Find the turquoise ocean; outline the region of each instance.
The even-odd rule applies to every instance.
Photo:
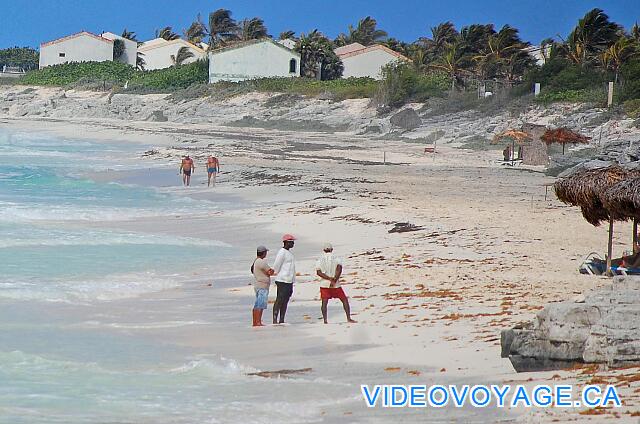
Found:
[[[203,214],[224,206],[175,195],[173,190],[93,180],[86,175],[107,170],[129,170],[145,166],[136,159],[145,147],[138,144],[68,139],[39,133],[0,129],[0,423],[148,423],[295,422],[316,421],[324,398],[311,399],[300,387],[310,384],[302,380],[280,381],[246,376],[251,368],[211,351],[199,352],[160,341],[159,331],[175,332],[181,326],[207,324],[206,313],[187,319],[189,308],[166,311],[152,309],[166,291],[188,286],[189,271],[237,256],[237,247],[219,240],[116,229],[114,222]],[[217,304],[217,318],[239,321],[238,308],[243,320],[247,310],[246,299],[231,299]],[[336,392],[336,385],[314,380],[313,385],[321,393]],[[140,326],[153,330],[156,337],[141,337]],[[136,325],[129,324],[126,317],[136,317]],[[144,316],[137,315],[138,304]]]

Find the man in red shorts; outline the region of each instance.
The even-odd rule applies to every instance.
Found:
[[[349,323],[355,323],[350,314],[350,307],[348,299],[340,285],[340,279],[342,272],[342,261],[333,255],[333,248],[331,244],[327,243],[323,247],[323,254],[320,259],[316,262],[316,269],[317,275],[321,278],[320,291],[322,304],[321,309],[324,322],[327,325],[327,311],[328,301],[333,298],[337,298],[341,300]]]

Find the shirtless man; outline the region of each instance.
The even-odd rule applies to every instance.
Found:
[[[187,154],[182,160],[180,168],[180,172],[183,176],[183,185],[190,186],[190,181],[192,172],[194,172],[195,168],[193,160]]]
[[[213,156],[210,156],[207,161],[208,183],[208,188],[211,184],[212,176],[213,178],[213,183],[215,187],[216,177],[217,175],[220,171],[220,164],[218,158]]]

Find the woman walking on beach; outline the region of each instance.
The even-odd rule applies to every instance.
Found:
[[[288,303],[293,291],[293,285],[295,282],[295,259],[290,250],[294,247],[295,236],[286,233],[282,238],[283,246],[279,251],[276,257],[273,267],[276,274],[275,281],[277,288],[277,294],[273,309],[273,324],[284,323]]]

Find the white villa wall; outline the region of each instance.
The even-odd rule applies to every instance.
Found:
[[[344,66],[343,78],[356,77],[368,77],[376,79],[382,79],[382,70],[384,66],[399,60],[399,58],[383,50],[373,50],[373,49],[361,54],[341,58]]]
[[[124,41],[125,49],[119,61],[126,63],[135,67],[136,66],[137,48],[137,43],[135,42],[117,35],[117,34],[107,32],[102,34],[102,37],[113,41],[117,39]]]
[[[195,55],[182,63],[185,64],[191,63],[206,56],[206,52],[179,38],[179,40],[167,41],[163,39],[164,43],[158,40],[152,40],[141,45],[138,50],[144,55],[143,58],[145,62],[145,69],[150,70],[167,68],[174,65],[171,56],[176,56],[181,47],[186,47]]]
[[[113,60],[113,43],[104,39],[100,39],[88,34],[81,34],[79,35],[48,44],[42,44],[40,50],[39,67],[42,68],[53,65],[70,62],[99,61],[108,61]],[[61,54],[65,55],[62,58]]]
[[[300,55],[284,47],[276,45],[273,41],[265,41],[238,47],[225,49],[217,52],[211,52],[209,56],[209,75],[210,83],[221,81],[230,81],[234,82],[267,77],[295,77],[300,75]],[[296,61],[295,72],[289,72],[291,58]]]

